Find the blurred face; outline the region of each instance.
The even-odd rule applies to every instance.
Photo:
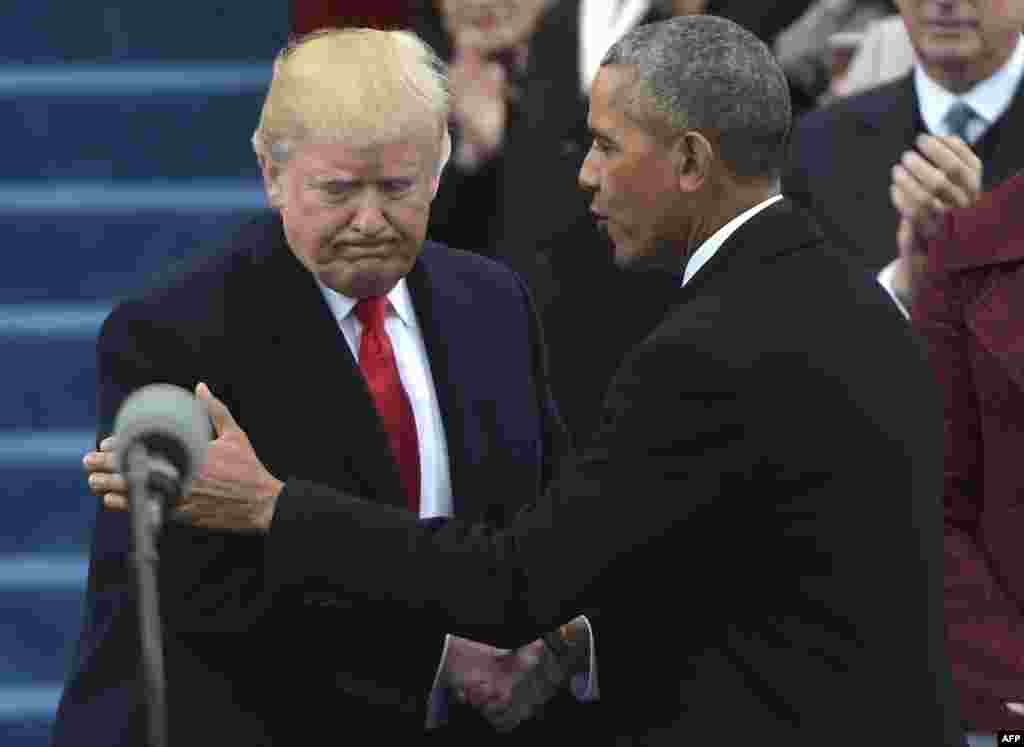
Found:
[[[607,233],[614,245],[615,263],[621,267],[659,267],[678,272],[684,255],[689,226],[688,214],[693,210],[680,190],[670,147],[628,117],[616,102],[616,94],[633,82],[634,72],[619,66],[604,66],[600,70],[592,89],[588,124],[594,140],[579,173],[580,188],[593,194],[591,210],[601,229]]]
[[[299,261],[325,285],[351,298],[384,295],[410,271],[421,251],[436,183],[437,149],[428,142],[398,142],[355,149],[339,144],[301,143],[283,164],[263,163],[264,178],[271,204],[280,211],[289,246]]]
[[[498,50],[525,41],[533,31],[549,0],[439,0],[440,10],[447,30],[460,44],[478,48],[485,52]]]
[[[1024,26],[1024,0],[895,0],[924,68],[932,78],[954,91],[964,90],[994,74],[1009,58]]]

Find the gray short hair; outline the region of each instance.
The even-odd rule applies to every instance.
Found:
[[[687,129],[701,130],[718,139],[721,159],[740,177],[778,177],[786,157],[792,118],[788,81],[769,48],[751,33],[729,20],[709,15],[687,15],[635,28],[613,45],[602,60],[602,65],[623,65],[637,68],[637,82],[625,96],[627,112],[653,127],[675,135]]]

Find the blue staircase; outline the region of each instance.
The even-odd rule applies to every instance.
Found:
[[[0,245],[4,252],[0,300],[0,464],[4,507],[0,533],[0,747],[41,747],[47,744],[52,718],[72,660],[81,622],[90,537],[97,502],[85,489],[80,457],[93,445],[96,414],[95,338],[101,323],[117,299],[142,288],[169,265],[214,249],[238,224],[266,208],[249,140],[269,78],[272,55],[288,40],[288,2],[232,3],[204,0],[162,2],[37,0],[7,4],[5,42],[0,47],[0,140],[8,147],[0,179]]]

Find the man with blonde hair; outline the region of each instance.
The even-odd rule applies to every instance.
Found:
[[[193,389],[208,403],[211,389],[236,413],[252,441],[281,474],[302,474],[415,512],[425,523],[441,523],[451,516],[502,523],[547,484],[566,440],[547,386],[542,337],[525,287],[512,271],[487,259],[424,240],[429,211],[450,147],[446,79],[438,59],[413,34],[358,29],[320,31],[293,43],[279,55],[254,141],[272,213],[241,230],[225,252],[114,310],[103,326],[99,342],[99,451],[85,459],[96,495],[125,490],[109,451],[113,419],[127,394],[157,380]],[[439,716],[438,678],[424,680],[410,694],[374,681],[375,661],[383,653],[362,644],[367,635],[391,629],[409,641],[396,613],[365,615],[335,604],[319,578],[299,593],[278,590],[273,579],[283,570],[266,563],[268,540],[257,536],[168,525],[160,539],[162,608],[171,745],[267,745],[343,741],[349,736],[405,745],[423,738],[425,718]],[[139,669],[139,642],[126,516],[100,507],[96,520],[84,630],[54,731],[54,744],[138,745],[144,742],[145,713]],[[452,666],[494,661],[497,649],[424,629],[418,657]],[[447,740],[480,743],[486,720],[464,721],[453,704]],[[544,660],[544,645],[538,641],[500,659],[507,671]],[[273,540],[295,558],[308,554],[301,536]]]

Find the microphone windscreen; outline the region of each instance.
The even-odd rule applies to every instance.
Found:
[[[167,459],[178,471],[182,485],[187,485],[197,476],[204,464],[212,430],[208,416],[202,404],[188,390],[169,384],[153,384],[140,388],[125,399],[115,418],[114,429],[117,445],[118,463],[123,465],[123,456],[132,445],[141,442],[150,453]]]

